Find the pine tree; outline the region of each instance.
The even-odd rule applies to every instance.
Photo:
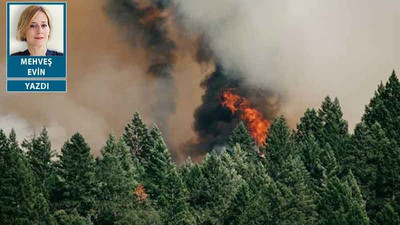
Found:
[[[320,216],[319,223],[317,224],[330,225],[339,224],[350,225],[363,224],[368,225],[369,222],[362,197],[357,184],[351,172],[341,180],[336,177],[337,176],[332,177],[327,181],[327,185],[321,193],[321,198],[318,205],[318,212]]]
[[[64,210],[69,214],[77,211],[81,216],[85,217],[89,216],[93,208],[94,204],[95,182],[94,184],[95,172],[95,162],[90,152],[90,148],[83,137],[80,133],[75,133],[64,145],[61,150],[62,154],[60,157],[59,170],[59,175],[62,181],[62,198],[60,202],[57,202],[57,208]]]
[[[232,134],[230,136],[227,142],[228,145],[232,148],[238,144],[240,145],[242,149],[249,153],[254,155],[256,152],[256,147],[254,139],[251,136],[243,122],[241,121],[234,130]]]
[[[14,130],[11,131],[8,140],[2,130],[0,130],[0,194],[0,224],[7,224],[23,225],[28,224],[54,224],[54,218],[50,215],[47,202],[41,193],[38,193],[35,188],[34,176],[31,170],[27,159],[20,148],[16,140],[16,135]]]
[[[121,220],[117,221],[114,225],[160,225],[164,224],[160,216],[160,212],[150,205],[151,204],[145,203],[147,204],[142,204],[133,210],[128,211],[123,213],[122,216]]]
[[[268,134],[266,139],[267,149],[267,153],[269,172],[272,178],[275,179],[279,176],[281,167],[290,155],[297,154],[293,151],[295,151],[294,142],[289,129],[283,116],[280,116],[273,121],[268,131]]]
[[[148,148],[149,143],[150,139],[146,125],[140,116],[139,112],[134,113],[134,117],[131,122],[125,126],[125,130],[123,134],[123,139],[128,147],[130,148],[132,156],[135,157],[135,156],[139,157],[141,162],[142,155],[141,157],[141,155],[145,148]]]
[[[262,191],[270,185],[271,178],[267,175],[267,170],[258,157],[254,160],[253,156],[242,150],[238,142],[228,154],[221,154],[220,157],[222,162],[229,170],[236,171],[242,178],[244,180],[243,184],[239,189],[231,203],[224,217],[224,224],[243,224],[247,221],[252,221],[253,224],[267,224],[269,216],[268,204],[261,206],[262,198],[266,198]],[[264,201],[268,203],[268,200]]]
[[[313,193],[310,187],[311,185],[310,176],[301,158],[301,150],[295,146],[294,139],[286,123],[285,118],[282,116],[273,121],[268,133],[266,142],[267,144],[269,172],[281,193],[282,197],[286,200],[286,205],[282,205],[281,207],[280,217],[284,219],[281,223],[288,224],[299,223],[314,224],[316,215],[313,213],[315,206],[313,197]]]
[[[141,178],[145,188],[150,197],[160,209],[161,217],[166,224],[191,224],[191,218],[186,201],[187,197],[184,188],[183,183],[177,171],[175,166],[172,162],[169,151],[157,126],[154,126],[150,132],[150,145],[143,149],[141,154],[142,158],[142,164],[144,169],[144,173]]]
[[[363,190],[370,190],[369,192],[376,195],[375,197],[371,196],[368,201],[367,207],[371,220],[375,223],[375,214],[382,210],[386,201],[390,201],[395,211],[400,214],[400,172],[400,128],[400,115],[399,111],[400,107],[400,83],[394,71],[385,85],[381,83],[370,102],[368,106],[366,106],[365,113],[362,118],[362,124],[367,133],[372,133],[367,137],[358,136],[356,146],[360,148],[360,152],[367,151],[367,158],[370,163],[367,170],[367,175],[374,176],[376,182],[373,187],[363,188]],[[377,147],[370,147],[365,143],[369,142]],[[378,138],[381,133],[385,138]],[[371,156],[375,157],[374,161],[370,160]],[[360,179],[367,178],[366,176],[362,177],[360,175]],[[354,158],[358,156],[354,154],[351,154]],[[377,129],[377,124],[379,124],[380,129]],[[364,183],[372,183],[368,181]]]
[[[257,215],[262,210],[259,210],[258,202],[255,201],[255,196],[251,192],[249,186],[245,182],[239,189],[235,197],[229,207],[227,214],[225,215],[224,224],[229,224],[236,225],[247,224],[251,220],[253,224],[261,224],[257,221],[261,219],[256,217],[259,217],[263,215]]]
[[[137,185],[135,178],[135,172],[127,146],[123,142],[122,140],[118,141],[116,140],[114,135],[110,134],[106,144],[101,151],[103,158],[99,160],[96,170],[96,180],[98,187],[96,199],[96,207],[97,211],[96,220],[96,224],[112,224],[120,220],[123,213],[133,209],[135,202],[135,197],[133,191]]]
[[[375,224],[390,225],[396,225],[400,224],[400,217],[398,213],[394,210],[390,203],[386,203],[384,207],[381,211],[377,213],[376,218]]]
[[[189,206],[187,202],[187,195],[185,187],[180,175],[174,167],[166,179],[166,182],[163,186],[159,204],[162,206],[162,217],[165,224],[172,225],[190,225],[194,223],[192,216],[189,210]]]
[[[325,146],[329,144],[335,154],[336,159],[340,161],[339,162],[342,166],[341,160],[343,157],[344,152],[348,143],[349,138],[348,131],[348,123],[342,118],[343,116],[339,102],[336,97],[333,102],[328,95],[322,103],[321,108],[318,112],[318,116],[323,123],[322,136],[323,142],[321,146]]]
[[[300,118],[300,122],[297,126],[296,137],[299,140],[303,140],[307,138],[309,134],[313,135],[317,142],[322,144],[324,142],[323,139],[322,135],[323,125],[322,120],[318,115],[315,109],[307,109],[302,118]]]
[[[172,163],[170,154],[167,147],[157,126],[154,126],[150,133],[152,146],[150,144],[149,148],[144,150],[142,155],[144,156],[142,164],[144,168],[145,174],[142,178],[143,183],[151,199],[158,200],[161,194],[162,187],[165,182],[169,174],[174,167]]]
[[[227,167],[226,166],[216,152],[211,153],[206,155],[202,163],[191,166],[190,169],[183,174],[183,180],[187,187],[189,194],[189,202],[197,224],[217,224],[224,220],[224,216],[232,200],[236,195],[241,185],[244,183],[240,176],[233,170]],[[229,154],[224,151],[220,154]]]
[[[309,175],[303,163],[299,157],[290,154],[288,158],[280,168],[281,171],[279,175],[275,180],[276,183],[286,201],[286,206],[281,213],[283,218],[285,218],[286,224],[314,224],[317,216],[315,213],[314,193],[311,188]]]
[[[55,151],[51,149],[51,143],[46,129],[44,128],[38,137],[34,136],[31,140],[23,140],[22,146],[28,150],[27,153],[28,160],[35,176],[36,185],[34,186],[39,187],[41,193],[49,200],[51,191],[55,177],[55,171],[54,164],[51,158],[55,156]]]
[[[399,81],[394,70],[388,81],[384,87],[382,83],[378,86],[378,89],[368,105],[365,110],[365,113],[362,118],[362,121],[366,123],[367,126],[371,126],[377,122],[381,125],[386,134],[389,139],[394,139],[398,143],[400,143],[400,83]]]
[[[391,202],[395,205],[397,204],[393,200],[400,196],[399,190],[400,188],[400,181],[397,174],[400,169],[400,151],[395,142],[388,139],[384,131],[378,122],[370,127],[365,123],[361,123],[356,126],[355,132],[351,140],[351,144],[347,153],[346,160],[349,166],[353,171],[361,187],[362,192],[367,200],[367,208],[368,214],[372,222],[374,223],[377,213],[381,211],[387,201]]]
[[[91,221],[90,220],[86,218],[81,216],[77,213],[76,212],[68,214],[63,210],[59,210],[55,212],[55,215],[54,215],[57,221],[57,225],[92,225]]]
[[[326,179],[335,175],[339,172],[339,166],[336,161],[334,154],[328,143],[324,148],[321,148],[319,144],[311,133],[307,133],[309,134],[305,136],[297,144],[302,154],[301,158],[306,168],[309,173],[313,183],[314,190],[318,191],[319,188],[321,188]]]
[[[189,157],[182,166],[180,171],[183,183],[185,188],[188,192],[188,196],[187,200],[189,204],[189,208],[193,214],[197,214],[197,210],[200,210],[200,206],[203,206],[208,199],[203,198],[204,193],[202,189],[205,187],[204,178],[201,168],[200,163],[196,164],[192,163]]]

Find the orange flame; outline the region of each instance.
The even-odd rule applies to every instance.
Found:
[[[270,125],[270,121],[264,118],[262,114],[257,110],[251,106],[250,102],[245,98],[233,93],[230,91],[225,91],[222,95],[223,99],[222,101],[222,105],[230,109],[233,114],[239,111],[240,113],[240,117],[246,124],[252,137],[253,137],[259,146],[265,146],[265,142],[267,131]]]

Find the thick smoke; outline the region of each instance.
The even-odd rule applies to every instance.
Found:
[[[186,29],[205,34],[210,47],[224,68],[241,72],[252,85],[266,87],[284,96],[281,110],[288,118],[293,127],[307,107],[319,107],[321,101],[328,94],[339,98],[346,118],[352,126],[358,121],[369,99],[380,80],[386,80],[393,68],[399,70],[400,48],[397,40],[400,34],[400,29],[398,25],[400,2],[396,0],[377,1],[349,0],[330,1],[326,0],[250,0],[246,1],[238,0],[172,0],[176,3],[180,21]]]
[[[242,79],[239,90],[259,91],[270,90],[277,94],[267,98],[247,95],[250,101],[269,117],[277,113],[286,115],[292,128],[307,107],[319,107],[321,101],[328,94],[339,98],[344,114],[351,127],[359,121],[364,109],[380,81],[385,81],[393,69],[400,71],[400,48],[399,41],[400,1],[331,0],[217,0],[176,0],[166,1],[136,0],[130,1],[112,0],[68,1],[67,45],[68,67],[68,94],[14,94],[5,92],[5,64],[6,48],[0,48],[0,127],[8,131],[14,126],[19,139],[39,131],[46,125],[54,147],[59,149],[63,142],[77,131],[82,133],[96,155],[105,143],[108,133],[113,131],[120,136],[123,128],[130,120],[134,111],[139,110],[148,125],[162,121],[168,124],[168,132],[164,131],[165,138],[174,145],[171,151],[190,138],[200,144],[202,138],[209,127],[218,127],[218,121],[207,126],[196,125],[196,131],[191,130],[194,123],[193,112],[200,106],[196,113],[196,120],[207,111],[207,106],[211,101],[202,102],[201,96],[212,96],[209,91],[217,93],[213,101],[218,102],[218,94],[212,87],[203,89],[199,86],[205,75],[214,71],[213,61],[219,61],[218,71],[223,71],[224,76]],[[157,17],[156,30],[162,28],[161,36],[148,35],[131,14],[132,5],[146,9],[141,14],[147,24]],[[6,16],[1,16],[0,21],[0,30],[6,31]],[[181,160],[188,156],[186,152],[175,151]],[[0,45],[6,46],[6,35],[0,35]],[[0,0],[0,9],[6,13],[5,0]],[[237,120],[226,113],[231,120],[232,129]],[[164,43],[152,48],[159,39]],[[265,101],[269,104],[258,103],[257,99]],[[206,145],[203,152],[210,150]],[[172,18],[176,18],[176,28]]]
[[[152,110],[156,122],[162,131],[168,131],[166,119],[175,111],[176,106],[175,99],[176,91],[175,82],[171,73],[176,61],[175,50],[176,52],[176,45],[173,40],[169,37],[167,23],[169,0],[110,0],[107,1],[106,10],[111,18],[119,25],[126,28],[126,38],[134,45],[138,45],[145,48],[147,52],[148,68],[147,72],[155,77],[157,85],[156,90],[157,99]]]
[[[254,107],[263,114],[266,118],[271,119],[275,116],[279,107],[279,97],[267,89],[255,88],[247,85],[244,81],[244,76],[233,71],[224,70],[220,64],[217,64],[214,72],[205,79],[200,85],[205,89],[205,93],[202,97],[202,104],[195,110],[194,115],[195,120],[192,128],[197,132],[197,138],[192,139],[185,143],[184,148],[192,157],[197,158],[207,152],[220,145],[224,145],[234,128],[238,125],[240,118],[238,114],[232,114],[230,110],[221,104],[223,92],[228,91],[246,98],[250,100]]]

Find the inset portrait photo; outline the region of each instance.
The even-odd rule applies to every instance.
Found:
[[[64,56],[65,52],[65,27],[66,21],[64,21],[65,17],[65,4],[61,3],[19,3],[9,3],[8,12],[8,55],[13,56]]]

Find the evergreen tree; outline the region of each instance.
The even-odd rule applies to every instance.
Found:
[[[144,203],[139,206],[133,210],[127,211],[122,214],[122,218],[114,224],[117,225],[160,225],[164,224],[161,219],[159,211],[158,211],[148,203]]]
[[[159,130],[155,125],[150,132],[151,140],[152,145],[143,152],[143,156],[145,156],[142,163],[144,168],[145,173],[141,180],[142,180],[145,187],[151,199],[155,200],[159,200],[161,193],[162,187],[166,181],[166,179],[171,171],[175,167],[172,163],[170,154]]]
[[[133,164],[127,147],[122,140],[116,142],[115,135],[110,134],[106,144],[101,151],[103,158],[99,160],[96,171],[96,181],[98,185],[98,189],[96,199],[96,207],[97,211],[96,220],[96,224],[113,224],[120,220],[125,211],[132,210],[136,199],[133,193],[133,191],[137,185],[134,172]]]
[[[49,212],[48,205],[42,194],[37,192],[34,187],[35,183],[33,174],[31,170],[27,159],[20,148],[16,140],[16,135],[13,129],[11,132],[8,139],[1,129],[0,132],[0,194],[0,223],[3,224],[27,225],[32,224],[54,224],[54,220]]]
[[[313,135],[317,142],[322,144],[324,142],[323,139],[322,135],[323,125],[322,120],[318,115],[315,109],[307,109],[302,118],[300,118],[300,122],[297,126],[296,138],[299,140],[303,140],[307,138],[309,134]]]
[[[230,224],[235,225],[248,224],[249,221],[252,221],[252,224],[263,224],[258,222],[263,219],[258,217],[263,217],[261,210],[255,200],[256,196],[254,196],[246,182],[240,188],[237,193],[235,197],[230,205],[224,220],[224,224]]]
[[[318,212],[320,216],[319,222],[318,224],[328,225],[332,224],[356,225],[357,224],[369,224],[369,219],[368,219],[363,200],[357,184],[351,172],[350,174],[341,180],[336,177],[337,176],[332,177],[327,181],[327,185],[321,193],[321,197],[318,206]]]
[[[182,166],[180,170],[183,183],[186,190],[188,190],[188,196],[187,200],[189,204],[189,208],[193,214],[198,214],[198,212],[205,203],[208,199],[203,198],[204,193],[202,189],[205,187],[204,178],[201,168],[200,163],[196,164],[192,163],[189,157]]]
[[[282,196],[286,201],[286,207],[282,211],[282,218],[284,218],[285,224],[314,224],[317,216],[315,213],[314,193],[311,188],[309,175],[303,163],[300,158],[296,156],[290,155],[287,160],[280,168],[281,171],[279,175],[275,180],[279,189],[280,189]]]
[[[282,166],[290,155],[297,155],[298,153],[295,148],[294,141],[288,126],[287,126],[285,118],[281,116],[275,119],[274,119],[268,131],[266,139],[267,149],[267,153],[269,172],[272,178],[275,179],[278,177],[281,172],[280,170]]]
[[[321,148],[319,144],[311,133],[309,133],[302,138],[303,140],[299,141],[297,145],[299,147],[302,154],[301,158],[306,168],[310,175],[313,184],[314,190],[318,191],[322,186],[327,179],[335,175],[339,172],[339,166],[336,161],[334,154],[328,143],[324,148]]]
[[[160,214],[163,221],[167,224],[191,224],[191,218],[186,201],[187,196],[185,192],[183,183],[178,173],[174,164],[172,163],[170,154],[167,147],[157,126],[154,126],[150,132],[150,139],[148,147],[142,151],[144,174],[141,179],[143,182],[147,192],[151,198],[161,210]]]
[[[376,224],[389,225],[396,225],[400,224],[400,217],[398,213],[396,213],[396,212],[391,205],[392,204],[387,203],[381,211],[377,213],[375,222]]]
[[[296,148],[293,138],[283,116],[282,116],[274,120],[268,132],[267,138],[268,164],[270,173],[282,195],[282,196],[286,201],[286,206],[281,206],[282,208],[280,213],[284,224],[314,224],[316,215],[314,213],[315,206],[313,197],[313,193],[311,190],[310,176],[301,158],[300,149]]]
[[[374,223],[376,213],[382,210],[387,201],[391,202],[395,211],[400,214],[400,193],[399,189],[400,181],[400,133],[400,111],[400,83],[394,71],[385,85],[381,83],[370,102],[368,106],[366,106],[365,113],[362,118],[363,126],[367,133],[371,133],[368,137],[358,136],[357,141],[355,145],[360,148],[359,152],[366,151],[366,157],[369,161],[366,175],[374,176],[376,180],[364,182],[368,184],[372,182],[376,182],[373,187],[363,188],[363,190],[369,190],[369,192],[376,195],[375,197],[371,196],[368,200],[367,208],[371,219]],[[372,142],[374,147],[368,146],[367,142]],[[365,176],[360,176],[360,179],[368,178]],[[353,150],[351,156],[356,157]],[[380,129],[377,129],[377,122],[380,126]],[[378,138],[379,134],[385,138]],[[372,155],[375,160],[371,160]]]
[[[34,136],[31,140],[23,140],[22,146],[28,150],[27,153],[28,160],[34,174],[36,183],[35,186],[39,188],[41,193],[49,200],[51,191],[53,184],[55,173],[55,169],[51,158],[55,156],[55,151],[51,149],[51,143],[46,129],[44,128],[38,137]]]
[[[252,191],[255,191],[263,185],[265,181],[264,179],[268,172],[266,168],[263,164],[261,158],[257,158],[257,160],[254,160],[253,155],[249,155],[246,151],[242,150],[241,146],[237,143],[229,153],[231,154],[221,154],[221,159],[226,167],[237,171],[238,175],[240,175],[247,183]]]
[[[95,184],[94,180],[95,176],[95,162],[90,152],[90,148],[83,137],[80,133],[75,133],[64,145],[61,150],[62,154],[60,157],[59,169],[59,173],[62,183],[62,197],[60,202],[57,202],[57,208],[64,210],[69,214],[73,212],[78,212],[81,216],[86,217],[90,216],[94,205]]]
[[[137,155],[140,159],[141,158],[141,154],[144,149],[148,147],[150,139],[146,125],[140,116],[139,112],[134,113],[134,117],[131,122],[125,126],[125,130],[123,134],[123,139],[128,147],[130,148],[131,153],[133,157]]]
[[[342,118],[343,116],[339,102],[336,97],[333,102],[328,95],[322,103],[321,108],[318,112],[318,116],[323,123],[322,136],[323,142],[321,146],[325,146],[329,144],[335,154],[336,159],[340,161],[339,162],[342,166],[341,160],[343,157],[344,152],[348,143],[349,138],[348,131],[348,123]]]
[[[220,155],[222,162],[228,169],[237,171],[238,175],[240,175],[244,181],[242,186],[239,189],[231,203],[224,218],[224,224],[243,224],[247,221],[252,221],[253,224],[268,224],[270,216],[269,211],[269,204],[261,204],[268,202],[267,197],[263,192],[264,189],[268,189],[271,181],[271,179],[268,175],[265,167],[259,159],[254,160],[253,156],[242,150],[239,144],[236,144],[229,153],[231,154],[222,154]]]
[[[377,122],[380,124],[387,135],[388,138],[394,140],[398,143],[400,143],[400,83],[399,81],[394,70],[388,81],[384,87],[382,83],[378,86],[378,89],[375,93],[368,106],[366,106],[365,113],[362,118],[362,121],[366,123],[367,126],[371,126]]]
[[[244,183],[240,176],[236,172],[236,171],[229,168],[222,161],[215,151],[213,153],[207,154],[201,164],[196,164],[191,166],[190,169],[186,166],[183,176],[184,183],[186,184],[189,194],[189,202],[197,224],[221,224],[232,200],[236,195],[241,185]],[[224,150],[221,154],[227,154]]]
[[[255,154],[256,152],[256,147],[254,139],[251,136],[243,122],[241,121],[234,130],[227,142],[228,145],[232,148],[238,144],[240,144],[241,148],[247,152],[251,154]]]
[[[160,197],[160,204],[162,207],[162,217],[165,224],[172,225],[190,225],[194,223],[194,221],[189,211],[189,206],[187,202],[187,195],[185,187],[183,182],[179,174],[175,168],[168,174],[165,185],[163,185],[163,191]]]
[[[360,184],[362,192],[367,200],[367,208],[368,214],[373,224],[375,224],[377,213],[381,211],[387,201],[392,202],[392,204],[396,205],[395,199],[400,195],[399,191],[400,187],[400,179],[398,176],[400,169],[400,151],[395,142],[388,139],[384,131],[378,122],[370,127],[365,123],[361,123],[356,126],[355,132],[351,140],[351,144],[347,153],[346,161],[351,169],[352,169]]]

